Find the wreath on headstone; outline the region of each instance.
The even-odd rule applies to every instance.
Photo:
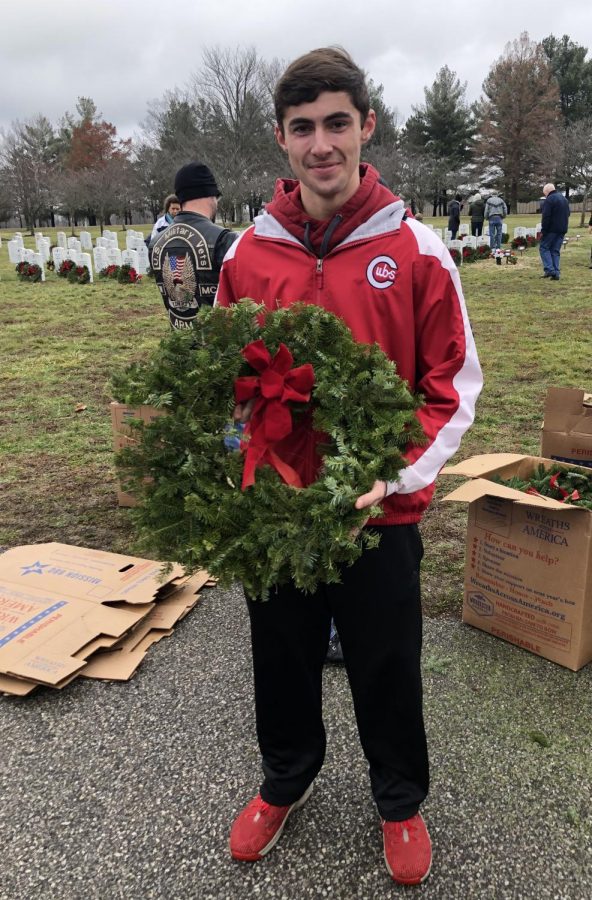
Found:
[[[225,585],[238,578],[251,596],[265,596],[271,586],[292,579],[299,588],[312,592],[319,582],[339,582],[342,568],[354,562],[365,547],[377,546],[379,537],[369,529],[360,530],[369,515],[380,515],[381,507],[356,511],[355,498],[371,489],[376,479],[395,480],[405,463],[404,452],[409,443],[421,443],[424,435],[415,413],[420,404],[379,346],[358,344],[343,321],[319,307],[301,304],[271,312],[247,299],[230,308],[201,308],[191,329],[170,332],[147,363],[133,364],[111,382],[115,398],[128,404],[156,406],[168,414],[133,423],[136,443],[118,452],[117,463],[125,490],[130,490],[141,500],[132,514],[137,524],[140,547],[162,559],[178,561],[189,569],[205,568]],[[235,403],[254,402],[252,416],[243,434],[237,434],[232,417]]]
[[[16,271],[19,281],[38,282],[42,281],[42,272],[41,268],[38,264],[25,261],[22,261],[16,264]]]

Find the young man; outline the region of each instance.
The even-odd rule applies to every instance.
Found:
[[[260,792],[235,819],[229,845],[234,859],[257,861],[274,846],[290,813],[306,801],[325,754],[325,732],[322,719],[321,678],[332,616],[340,635],[363,750],[369,762],[371,786],[381,818],[386,865],[395,881],[414,885],[426,879],[431,865],[431,842],[418,808],[428,792],[428,761],[422,710],[419,566],[423,551],[417,524],[432,495],[437,472],[458,447],[462,435],[471,423],[482,379],[457,272],[444,245],[426,226],[404,217],[404,204],[380,183],[377,170],[360,163],[361,147],[371,138],[375,125],[363,73],[343,50],[326,47],[304,55],[289,66],[275,89],[276,137],[299,181],[279,180],[272,202],[228,252],[221,273],[217,302],[226,306],[248,296],[273,309],[300,301],[318,304],[343,318],[359,342],[376,343],[397,363],[399,374],[427,400],[419,414],[428,443],[407,448],[408,466],[395,484],[376,481],[371,491],[356,500],[358,510],[382,503],[382,516],[367,523],[382,536],[379,549],[366,551],[356,563],[343,571],[341,585],[323,585],[315,595],[302,594],[291,585],[277,587],[266,603],[247,597],[251,622],[257,727],[264,777]]]

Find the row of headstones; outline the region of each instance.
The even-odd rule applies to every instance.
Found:
[[[446,242],[451,240],[452,233],[447,229],[438,228],[428,224],[427,227],[431,229],[436,235]],[[460,224],[457,234],[462,238],[471,237],[469,224]],[[508,228],[506,223],[502,223],[502,229],[503,233],[508,233]],[[486,225],[483,231],[483,236],[489,236],[489,229]]]
[[[520,226],[514,228],[514,232],[513,234],[514,238],[531,236],[536,238],[538,233],[540,233],[542,227],[542,223],[539,223],[536,227],[532,228],[528,228]]]
[[[92,263],[90,253],[84,252],[75,248],[65,248],[57,246],[52,249],[52,257],[56,272],[65,260],[71,260],[78,266],[85,266],[89,269],[90,280],[91,284],[94,280]]]
[[[98,272],[110,265],[129,265],[142,275],[149,271],[149,254],[141,232],[128,231],[126,239],[127,249],[122,252],[117,245],[117,233],[105,231],[103,238],[97,238],[97,246],[93,249],[90,232],[80,232],[80,239],[66,236],[65,232],[57,232],[58,245],[50,251],[50,239],[37,232],[35,238],[37,252],[25,250],[22,233],[16,233],[8,245],[9,258],[12,263],[16,264],[24,260],[40,265],[43,270],[42,280],[45,280],[44,266],[51,254],[57,271],[65,259],[70,259],[78,265],[87,265],[92,276],[91,254],[85,252],[86,248],[93,250],[94,267]]]
[[[448,239],[444,242],[448,248],[454,247],[461,250],[466,247],[474,249],[482,245],[490,246],[490,239],[489,235],[482,235],[477,237],[471,236],[465,236],[464,240],[454,240]]]

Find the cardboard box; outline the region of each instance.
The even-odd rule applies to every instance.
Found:
[[[543,457],[571,464],[592,467],[592,396],[579,389],[550,387],[546,397],[544,419],[541,436],[541,453]]]
[[[156,418],[166,414],[166,410],[162,410],[151,406],[145,405],[134,407],[114,401],[110,403],[113,440],[113,448],[115,453],[124,447],[131,446],[137,442],[136,432],[130,425],[131,420],[139,420],[149,424]],[[137,503],[136,498],[130,493],[122,490],[121,485],[117,486],[117,502],[119,507],[134,507]]]
[[[445,501],[461,501],[469,504],[464,592],[463,621],[575,671],[592,660],[592,511],[515,490],[490,480],[495,474],[506,480],[514,475],[527,479],[541,462],[548,468],[556,463],[543,458],[512,454],[492,454],[472,458],[443,470],[442,474],[467,476],[471,479],[445,497]],[[586,468],[569,466],[587,473]]]
[[[0,690],[23,695],[39,684],[60,688],[85,669],[88,657],[102,648],[109,648],[143,622],[147,621],[157,602],[188,582],[183,569],[177,565],[163,578],[161,562],[56,543],[15,547],[0,555]]]

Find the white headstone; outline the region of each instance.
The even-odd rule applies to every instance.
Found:
[[[42,256],[45,262],[50,259],[50,254],[51,246],[49,238],[42,238],[39,242],[38,247],[38,251]]]
[[[476,238],[476,246],[478,247],[484,245],[490,246],[490,242],[489,235],[482,235]]]
[[[131,250],[127,249],[121,252],[121,257],[122,265],[129,265],[134,268],[137,272],[139,271],[138,266],[139,265],[138,258],[138,252],[135,250]]]
[[[473,249],[476,249],[477,243],[477,238],[473,236],[467,235],[464,240],[463,243],[465,247],[469,247]]]
[[[9,240],[7,245],[8,247],[9,261],[14,264],[18,263],[20,261],[19,256],[19,251],[22,245],[19,245],[18,241],[14,240]]]
[[[86,231],[80,231],[80,238],[81,248],[86,251],[88,250],[92,250],[92,237],[90,232]]]
[[[30,262],[39,266],[41,271],[41,280],[43,283],[46,279],[45,276],[44,259],[42,253],[37,253],[33,254],[33,258]]]
[[[469,235],[470,231],[469,225],[465,223],[466,224],[460,224],[458,232],[461,235]]]
[[[74,250],[80,253],[81,249],[81,244],[80,240],[74,237],[68,237],[67,241],[67,245],[68,249]]]
[[[56,272],[60,270],[59,269],[66,257],[66,249],[60,246],[52,248],[52,256]]]
[[[72,248],[69,248],[66,252],[66,256],[65,258],[75,262],[76,266],[80,264],[80,251]]]
[[[24,243],[22,233],[18,232],[17,231],[14,235],[13,240],[17,241],[17,246],[24,247]]]
[[[137,270],[139,274],[144,275],[148,273],[150,269],[149,254],[148,249],[143,241],[137,252],[138,256],[138,266]]]
[[[464,246],[463,241],[457,240],[448,240],[447,245],[448,249],[457,249],[460,254],[460,263],[462,263],[462,251]]]
[[[57,241],[57,246],[64,249],[67,249],[67,235],[62,231],[57,233],[56,239]]]
[[[126,248],[130,250],[139,250],[144,241],[143,235],[141,233],[128,231],[126,235]]]
[[[121,265],[121,252],[118,248],[111,246],[107,251],[107,259],[109,265]]]
[[[87,266],[90,276],[90,282],[92,283],[94,282],[92,261],[91,260],[91,254],[84,252],[80,254],[80,265]]]
[[[526,237],[527,233],[527,228],[522,226],[518,226],[514,228],[513,234],[514,238],[521,237]]]
[[[107,252],[103,247],[99,246],[94,248],[93,254],[94,260],[94,267],[99,273],[109,265],[108,261]]]
[[[508,226],[506,222],[502,222],[502,233],[508,233]]]

